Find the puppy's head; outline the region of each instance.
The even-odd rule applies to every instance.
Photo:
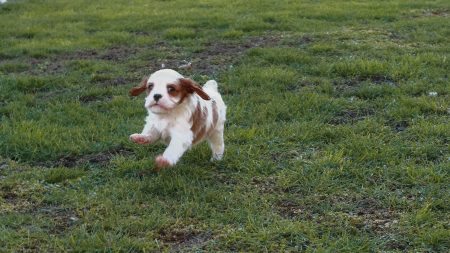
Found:
[[[186,97],[195,93],[205,100],[210,100],[210,97],[203,91],[202,87],[190,79],[184,77],[176,71],[169,69],[163,69],[153,73],[150,77],[144,79],[139,86],[133,88],[129,91],[131,96],[137,96],[145,91],[147,95],[145,99],[145,107],[152,112],[158,114],[163,114],[169,112],[176,107],[182,104]]]

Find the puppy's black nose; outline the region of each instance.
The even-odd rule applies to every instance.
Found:
[[[160,94],[154,94],[154,96],[153,97],[156,102],[161,98],[162,98],[162,95]]]

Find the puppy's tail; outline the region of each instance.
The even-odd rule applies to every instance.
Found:
[[[214,80],[210,80],[206,82],[203,86],[204,89],[208,89],[216,91],[218,91],[218,83]]]

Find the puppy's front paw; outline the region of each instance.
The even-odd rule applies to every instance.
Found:
[[[146,144],[150,143],[150,140],[148,136],[140,134],[134,134],[130,135],[129,139],[135,143],[138,144]]]
[[[157,157],[155,161],[156,170],[158,171],[164,168],[166,168],[171,166],[174,165],[170,163],[170,161],[165,158],[161,155]]]
[[[213,155],[210,160],[211,162],[218,161],[222,160],[223,156],[223,154],[219,154],[221,153],[217,154],[213,154]]]

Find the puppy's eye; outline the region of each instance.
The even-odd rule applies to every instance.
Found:
[[[177,90],[173,87],[169,86],[170,87],[167,87],[168,92],[171,93],[175,92]]]
[[[153,83],[149,83],[147,89],[151,90],[153,88],[154,84]]]

